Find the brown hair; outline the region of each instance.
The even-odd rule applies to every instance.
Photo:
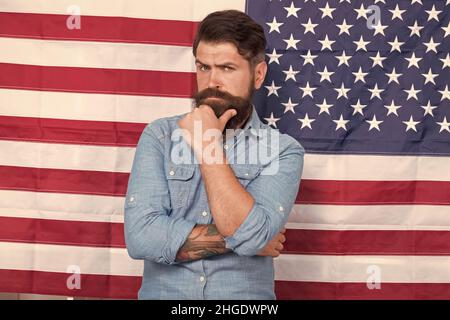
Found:
[[[235,45],[240,55],[250,62],[250,64],[253,68],[257,63],[264,61],[265,57],[264,55],[266,44],[266,40],[263,28],[246,14],[240,11],[234,10],[226,10],[210,13],[199,25],[193,45],[193,53],[196,57],[196,52],[200,41],[211,42],[229,42]]]

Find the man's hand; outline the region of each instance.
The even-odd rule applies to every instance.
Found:
[[[274,237],[257,255],[262,256],[268,256],[277,257],[280,255],[280,251],[284,248],[283,244],[286,240],[286,238],[284,234],[286,230],[284,227],[283,230]]]
[[[222,133],[227,123],[232,117],[236,115],[236,110],[230,109],[223,113],[221,117],[217,118],[212,108],[207,105],[201,105],[181,119],[178,122],[180,129],[184,129],[183,133],[183,137],[197,155],[202,155],[202,150],[204,150],[212,143],[218,143],[222,136]]]

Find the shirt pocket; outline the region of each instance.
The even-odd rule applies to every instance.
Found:
[[[261,165],[251,164],[230,164],[230,166],[234,172],[234,173],[236,177],[243,186],[244,187],[245,187],[253,180],[259,175],[262,170],[262,166]]]
[[[172,164],[168,168],[166,173],[171,201],[171,208],[179,208],[185,206],[190,195],[190,191],[192,188],[192,180],[195,170],[195,165],[177,165]]]

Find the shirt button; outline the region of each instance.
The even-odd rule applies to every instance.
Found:
[[[170,176],[173,176],[175,173],[172,169],[169,173]]]
[[[133,197],[134,196],[130,197],[129,201],[130,199],[130,202],[132,202],[136,199]]]
[[[245,176],[249,176],[249,173],[245,173]]]
[[[205,218],[208,214],[208,212],[204,211],[202,213],[203,218],[204,216]]]
[[[284,211],[284,209],[281,205],[279,208],[279,211]]]
[[[224,146],[225,151],[226,150],[230,147],[226,144]]]
[[[205,277],[203,276],[200,277],[200,282],[204,282],[205,281]]]

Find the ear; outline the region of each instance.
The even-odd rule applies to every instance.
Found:
[[[262,61],[255,66],[254,73],[255,84],[255,89],[259,89],[262,85],[264,81],[267,71],[268,67],[266,62],[264,61]]]

